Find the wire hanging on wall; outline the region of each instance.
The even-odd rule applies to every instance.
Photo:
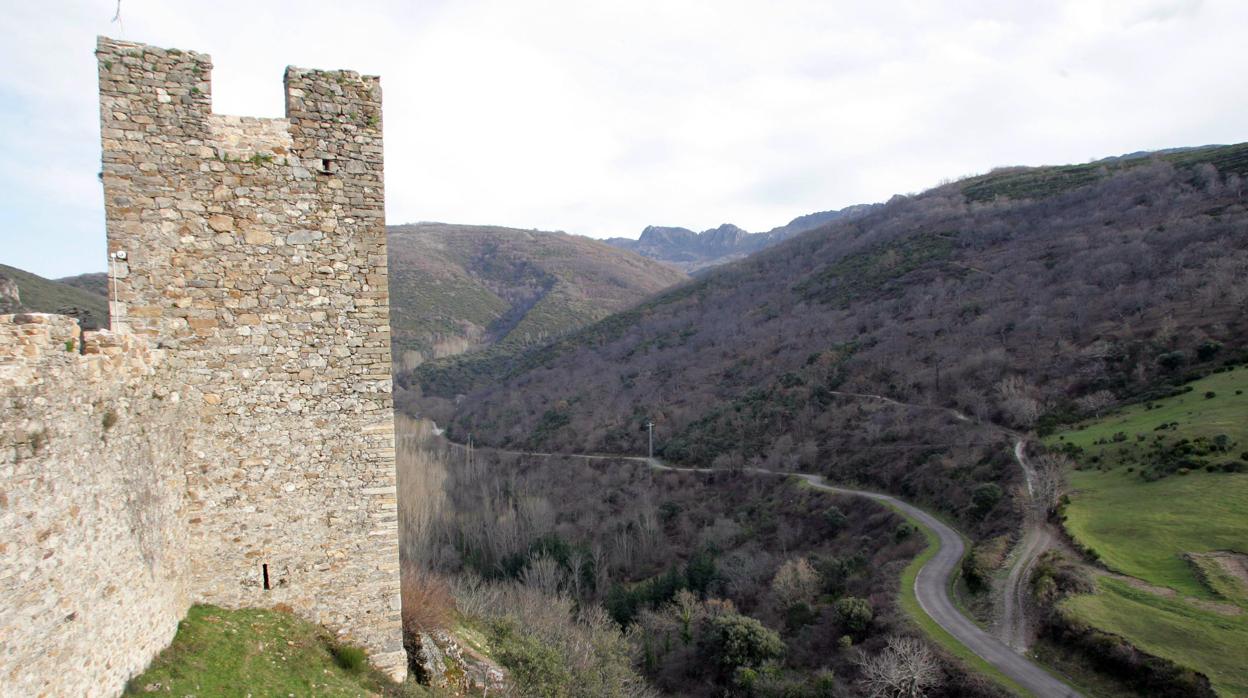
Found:
[[[110,21],[112,23],[118,23],[121,34],[124,35],[124,24],[121,18],[121,0],[117,0],[116,8],[114,16]]]

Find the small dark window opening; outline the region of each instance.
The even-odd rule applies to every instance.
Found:
[[[337,169],[335,161],[332,159],[322,159],[321,172],[327,174],[333,174]]]
[[[271,588],[269,575],[269,571],[267,563],[262,564],[263,586],[263,590],[270,590]]]

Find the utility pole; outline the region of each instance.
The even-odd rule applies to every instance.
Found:
[[[654,424],[652,420],[648,420],[646,424],[649,434],[649,442],[648,457],[653,459],[653,430]]]
[[[116,250],[109,255],[110,263],[110,273],[109,286],[111,293],[109,312],[109,329],[119,332],[120,322],[120,309],[118,285],[119,264],[127,260],[127,253],[123,250]]]

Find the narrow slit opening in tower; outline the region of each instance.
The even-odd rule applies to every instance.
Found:
[[[334,162],[332,159],[322,159],[321,173],[331,174],[335,171]]]
[[[265,590],[271,590],[269,574],[269,569],[267,563],[262,564],[263,588]]]

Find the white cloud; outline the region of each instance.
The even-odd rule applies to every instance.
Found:
[[[876,4],[796,0],[789,2],[534,1],[377,2],[122,0],[124,38],[208,52],[214,57],[214,103],[222,113],[280,116],[283,66],[350,68],[382,75],[385,98],[388,216],[391,221],[438,220],[560,229],[597,236],[634,235],[648,222],[704,228],[727,221],[764,230],[803,213],[878,199],[998,165],[1068,162],[1141,149],[1247,140],[1242,123],[1248,92],[1239,89],[1248,59],[1241,47],[1248,7],[1235,0],[1070,0],[1058,3],[901,2]],[[8,36],[0,51],[0,108],[3,203],[5,261],[53,275],[103,268],[103,218],[94,178],[99,162],[93,47],[95,34],[119,35],[114,0],[7,4],[0,11]]]

